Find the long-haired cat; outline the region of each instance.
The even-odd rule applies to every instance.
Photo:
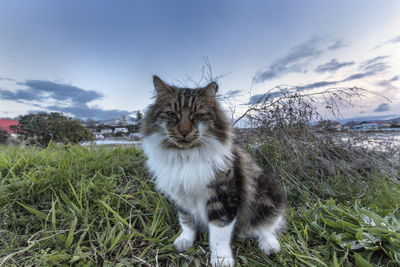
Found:
[[[285,197],[279,184],[263,172],[249,155],[234,143],[231,125],[216,99],[218,86],[214,81],[204,87],[195,89],[179,88],[167,84],[155,75],[153,79],[157,95],[155,103],[149,106],[142,123],[142,146],[148,158],[147,164],[154,177],[157,189],[163,193],[173,201],[178,211],[182,234],[173,242],[178,251],[184,251],[193,245],[197,231],[209,230],[209,239],[212,266],[234,266],[234,261],[230,245],[232,235],[244,237],[248,236],[257,238],[259,247],[267,254],[281,250],[276,234],[284,223]]]

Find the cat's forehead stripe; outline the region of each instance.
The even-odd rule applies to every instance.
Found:
[[[195,107],[196,101],[196,99],[194,95],[194,90],[186,89],[181,89],[183,90],[179,91],[177,98],[177,103],[174,104],[177,109],[181,110],[186,107],[192,110],[193,111],[197,108]]]

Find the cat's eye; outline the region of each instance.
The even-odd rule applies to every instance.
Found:
[[[197,113],[194,115],[194,119],[198,120],[202,118],[203,114]]]
[[[168,116],[174,119],[176,118],[176,114],[174,112],[168,111],[167,114]]]

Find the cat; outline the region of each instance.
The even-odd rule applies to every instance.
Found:
[[[257,238],[259,247],[267,254],[280,251],[280,245],[276,235],[284,224],[285,196],[279,183],[265,174],[249,155],[233,142],[233,132],[232,127],[216,98],[218,83],[212,82],[204,87],[194,89],[180,88],[167,84],[155,75],[153,79],[156,95],[155,103],[149,106],[142,120],[142,146],[147,158],[147,165],[155,180],[156,188],[172,200],[176,207],[182,232],[174,242],[176,248],[180,253],[193,245],[198,231],[209,231],[209,242],[211,254],[211,266],[235,266],[230,243],[233,236]]]

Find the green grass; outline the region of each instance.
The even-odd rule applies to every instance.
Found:
[[[161,195],[155,192],[146,171],[143,154],[134,147],[122,148],[103,148],[99,147],[85,148],[77,146],[51,146],[46,149],[0,147],[0,266],[157,266],[206,266],[209,258],[207,234],[202,234],[194,246],[184,253],[176,253],[172,243],[179,233],[179,229],[174,211],[170,203]],[[371,173],[368,178],[359,183],[352,181],[350,185],[345,182],[347,178],[338,173],[315,184],[316,188],[308,191],[306,187],[292,184],[291,173],[281,177],[288,198],[287,225],[286,231],[280,237],[282,251],[276,255],[266,256],[258,248],[254,240],[235,240],[232,245],[237,264],[243,266],[391,266],[400,265],[400,226],[399,219],[400,185],[382,174]]]

